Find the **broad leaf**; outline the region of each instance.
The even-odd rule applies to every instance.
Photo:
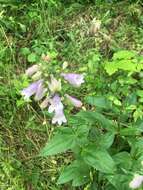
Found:
[[[68,182],[72,180],[72,186],[80,186],[88,182],[90,178],[90,173],[89,166],[81,160],[77,160],[75,161],[70,165],[65,168],[61,174],[58,180],[58,184],[62,184]]]
[[[110,176],[107,175],[106,177],[111,184],[117,189],[115,190],[130,190],[129,186],[129,182],[130,182],[132,178],[131,177],[129,174],[124,175],[122,174],[115,174],[113,175],[108,175]]]
[[[120,152],[113,156],[114,162],[115,160],[116,165],[120,166],[122,168],[126,168],[124,169],[129,170],[131,168],[132,164],[132,159],[129,153],[124,151],[125,152]]]
[[[109,132],[105,133],[107,134],[99,135],[101,136],[97,139],[97,143],[98,147],[105,149],[108,149],[113,143],[115,135],[115,133]]]
[[[86,148],[88,149],[84,152],[83,153],[83,157],[86,163],[100,171],[104,173],[114,173],[116,169],[115,163],[112,158],[107,151],[103,149],[104,150],[100,150],[96,148],[94,147],[96,146],[91,146]]]
[[[80,117],[89,122],[89,124],[92,123],[94,124],[98,122],[102,127],[110,131],[116,131],[116,127],[112,121],[108,119],[103,115],[99,113],[95,112],[87,111],[83,111],[79,112],[76,116],[80,118]]]
[[[135,55],[136,57],[136,52],[132,51],[124,50],[122,50],[120,51],[116,52],[118,53],[114,53],[113,58],[113,60],[122,59],[130,59],[134,57]]]
[[[118,66],[117,68],[116,63],[112,62],[106,62],[104,67],[107,73],[110,75],[114,74],[117,70],[118,72]]]
[[[87,103],[94,106],[101,108],[103,108],[110,109],[111,107],[111,102],[108,101],[105,97],[101,96],[88,96],[86,99]]]
[[[120,131],[120,135],[123,136],[133,136],[140,135],[143,130],[143,129],[142,129],[135,127],[129,127],[127,128],[121,129]]]
[[[53,155],[64,152],[69,149],[70,149],[74,146],[75,138],[74,134],[73,134],[72,130],[67,128],[66,130],[62,130],[60,133],[60,131],[55,135],[51,141],[47,143],[45,147],[41,150],[40,156],[46,156]]]

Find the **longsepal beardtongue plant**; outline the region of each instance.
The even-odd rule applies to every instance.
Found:
[[[142,102],[143,92],[142,93],[143,80],[138,77],[138,81],[136,78],[143,68],[143,57],[139,58],[134,52],[128,51],[119,51],[113,55],[113,61],[107,62],[103,65],[106,72],[102,71],[99,76],[89,72],[86,79],[88,83],[87,86],[91,83],[91,87],[96,86],[94,90],[93,94],[86,95],[85,100],[87,109],[70,116],[68,120],[68,126],[57,129],[52,139],[49,140],[40,152],[40,157],[51,156],[67,152],[66,156],[72,155],[72,157],[66,166],[61,165],[60,176],[57,181],[57,184],[61,185],[67,183],[71,183],[73,187],[83,186],[78,189],[95,190],[142,190],[143,184],[143,119],[140,114],[134,119],[133,114],[135,109],[131,110],[129,109],[140,106]],[[52,123],[59,122],[59,124],[66,122],[63,113],[64,106],[61,101],[57,91],[50,100],[50,104],[49,111],[55,113]],[[68,73],[62,73],[61,76],[76,89],[78,89],[84,81],[83,75]],[[82,108],[82,102],[70,94],[67,90],[64,96],[71,104],[77,108]],[[134,92],[134,87],[138,88],[137,92]],[[87,77],[94,77],[92,80]],[[61,120],[58,119],[60,116]],[[97,82],[95,83],[95,78]]]
[[[55,124],[62,125],[62,123],[66,123],[67,121],[66,117],[64,113],[64,106],[61,100],[65,98],[74,106],[78,108],[82,108],[82,102],[74,97],[67,94],[66,94],[62,97],[60,97],[60,93],[62,90],[62,85],[61,80],[62,78],[69,83],[69,84],[75,88],[79,88],[84,81],[84,76],[83,74],[69,73],[61,73],[60,76],[61,78],[57,79],[55,77],[51,72],[50,75],[50,79],[46,79],[42,72],[42,65],[35,64],[28,68],[25,72],[26,76],[31,78],[31,84],[27,87],[22,90],[21,93],[25,101],[29,101],[32,96],[34,96],[34,100],[39,102],[40,100],[40,108],[43,109],[48,108],[48,112],[50,113],[54,113],[54,115],[52,119],[52,124]]]

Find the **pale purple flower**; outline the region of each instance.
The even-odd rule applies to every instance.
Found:
[[[44,96],[47,90],[48,89],[44,88],[43,83],[42,79],[37,88],[37,90],[35,96],[34,100],[35,99],[37,101],[41,100]]]
[[[25,100],[28,100],[31,96],[35,94],[38,88],[39,84],[41,84],[42,80],[37,80],[39,81],[34,82],[28,86],[28,87],[23,89],[21,92],[21,93],[24,97]]]
[[[51,83],[48,83],[49,88],[52,93],[54,93],[61,90],[61,81],[56,79],[56,78],[53,77],[55,76],[51,75]]]
[[[143,181],[143,176],[138,174],[137,173],[129,184],[129,187],[133,189],[136,189],[140,187]]]
[[[25,74],[28,76],[31,76],[38,71],[39,71],[39,65],[34,65],[30,67],[26,70]]]
[[[49,101],[51,105],[49,107],[48,112],[51,113],[55,111],[56,112],[58,110],[63,110],[63,105],[61,101],[61,99],[57,93],[53,98],[49,100]]]
[[[79,108],[82,107],[82,102],[74,97],[70,96],[67,94],[65,95],[68,100],[69,100],[72,105]]]
[[[83,74],[79,74],[69,73],[68,74],[62,73],[61,76],[63,76],[65,80],[69,82],[72,86],[76,87],[80,87],[83,82],[84,84],[84,78]]]
[[[42,102],[40,105],[40,108],[43,109],[47,107],[49,102],[49,98],[47,96]]]
[[[55,114],[52,120],[52,124],[58,123],[60,126],[62,123],[66,123],[67,121],[63,111],[63,109],[59,109],[55,111]]]
[[[50,101],[49,99],[49,101],[51,105],[49,107],[48,112],[50,113],[54,112],[54,116],[52,120],[52,122],[53,124],[58,123],[60,126],[62,123],[66,123],[67,121],[63,111],[64,106],[63,105],[61,101],[61,99],[57,93]]]

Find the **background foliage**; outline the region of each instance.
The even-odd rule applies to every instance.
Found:
[[[142,1],[88,1],[78,0],[80,1],[32,0],[1,0],[0,9],[0,102],[1,100],[0,112],[0,188],[4,190],[26,190],[34,189],[38,190],[85,189],[117,189],[121,188],[127,190],[127,183],[132,177],[133,172],[137,170],[142,173],[140,162],[142,158],[142,122],[143,113],[142,109],[143,95],[143,74],[140,66],[143,61],[142,52],[143,37],[142,23],[143,25],[142,5]],[[22,74],[27,67],[39,61],[42,53],[47,53],[55,57],[53,62],[55,72],[59,69],[65,60],[69,63],[68,71],[84,72],[86,75],[86,82],[81,91],[77,92],[76,96],[83,100],[85,112],[80,112],[75,116],[71,116],[78,111],[71,108],[66,113],[69,117],[68,127],[64,127],[58,129],[50,124],[50,119],[46,112],[42,112],[39,107],[31,102],[28,106],[23,102],[18,92],[25,86],[27,82]],[[100,32],[94,36],[88,34],[89,27],[94,17],[102,21]],[[65,153],[50,157],[38,157],[40,149],[43,156],[68,151]],[[58,185],[72,180],[72,186],[84,185],[80,187],[72,187],[70,182],[65,185]],[[47,141],[52,143],[46,149],[42,149]],[[96,144],[101,148],[95,151],[93,145]],[[58,178],[65,165],[67,166],[59,179]],[[56,134],[56,141],[49,141]],[[85,173],[84,179],[78,174]],[[95,162],[95,158],[104,158]],[[116,175],[112,176],[112,171],[116,171]],[[99,177],[95,178],[96,169]],[[56,143],[54,150],[52,142]],[[125,172],[131,173],[125,176]],[[64,138],[64,143],[60,141]],[[102,138],[98,139],[99,134]],[[78,154],[82,156],[77,158]]]

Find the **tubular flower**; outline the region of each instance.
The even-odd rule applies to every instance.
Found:
[[[37,101],[41,100],[44,96],[47,90],[45,87],[44,89],[43,82],[42,80],[41,83],[38,85],[37,90],[35,96],[34,100],[35,99]]]
[[[69,82],[72,86],[76,87],[80,87],[83,82],[84,84],[84,78],[83,74],[79,74],[69,73],[68,74],[62,73],[61,76],[63,76],[65,80]]]
[[[58,110],[63,110],[63,105],[61,101],[61,99],[57,93],[53,98],[49,100],[49,101],[51,105],[49,107],[48,112],[51,113],[55,111],[56,112]]]
[[[39,65],[34,65],[30,67],[26,70],[25,74],[28,76],[31,76],[38,71],[39,71]]]
[[[42,81],[43,80],[37,80],[39,81],[34,82],[28,86],[28,87],[23,89],[21,92],[21,93],[24,97],[25,100],[27,100],[33,95],[36,93],[38,88]]]
[[[63,105],[61,101],[61,97],[60,99],[59,95],[56,94],[53,98],[49,101],[51,105],[49,107],[48,112],[50,113],[54,112],[55,113],[53,118],[52,121],[53,124],[58,123],[60,126],[63,122],[64,123],[67,121],[63,111],[64,106]]]
[[[54,93],[61,90],[61,81],[60,80],[56,80],[53,76],[52,74],[51,77],[51,83],[48,84],[50,91]]]
[[[79,108],[82,107],[82,102],[79,100],[73,97],[68,95],[67,93],[66,95],[65,95],[68,100],[69,100],[72,105]]]
[[[143,181],[143,176],[141,175],[136,174],[133,179],[129,184],[129,187],[133,189],[136,189],[140,187]]]
[[[58,123],[60,126],[62,123],[66,123],[67,121],[63,111],[63,109],[60,109],[56,110],[55,114],[52,120],[52,124]]]

